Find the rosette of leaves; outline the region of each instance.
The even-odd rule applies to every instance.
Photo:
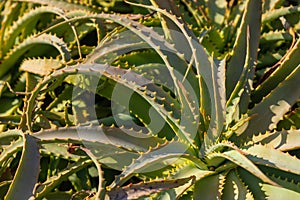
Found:
[[[1,184],[7,199],[16,199],[21,196],[50,199],[64,194],[66,199],[79,197],[81,193],[88,194],[90,199],[147,199],[149,196],[156,199],[164,198],[169,199],[256,199],[299,198],[299,163],[299,129],[291,124],[285,124],[290,119],[296,121],[294,113],[298,113],[299,91],[299,38],[293,26],[287,29],[293,40],[292,44],[275,67],[264,65],[266,73],[262,74],[263,70],[256,70],[257,54],[262,41],[261,30],[272,29],[272,21],[289,14],[290,9],[279,8],[281,1],[270,1],[268,5],[256,0],[246,0],[243,5],[228,4],[226,0],[214,5],[200,1],[202,12],[207,6],[208,16],[195,12],[193,5],[186,3],[186,7],[200,20],[212,18],[211,26],[221,26],[224,20],[229,22],[236,12],[241,13],[233,27],[237,30],[232,32],[233,47],[223,47],[224,53],[218,55],[214,48],[210,48],[210,40],[215,39],[215,34],[209,35],[206,41],[195,36],[195,31],[206,28],[199,25],[199,29],[189,29],[189,21],[183,21],[179,16],[180,12],[171,1],[152,1],[153,6],[142,4],[129,3],[155,12],[162,21],[162,31],[159,32],[125,16],[113,14],[99,14],[77,17],[65,21],[65,24],[87,19],[99,19],[111,21],[127,29],[117,28],[106,36],[92,53],[80,64],[66,66],[46,76],[34,87],[25,104],[23,130],[11,130],[1,134],[3,145],[0,161],[4,181]],[[70,95],[57,100],[52,106],[56,106],[64,99],[70,101],[72,112],[65,108],[64,119],[67,125],[79,125],[64,128],[34,131],[38,123],[37,116],[46,107],[51,105],[41,97],[58,87],[58,83],[81,89],[78,93],[65,90],[61,93]],[[39,156],[44,154],[69,161],[65,165],[41,178],[39,168],[48,169],[39,162]],[[95,164],[98,185],[88,184],[84,187],[76,181],[83,168]],[[116,108],[105,116],[96,113],[96,121],[85,97],[90,96],[100,101],[94,102],[95,107],[102,110],[106,102],[102,98],[114,103]],[[69,180],[77,192],[59,191],[58,186],[65,180]],[[3,171],[13,164],[11,155],[20,156],[20,162],[15,173]],[[212,8],[223,4],[228,5],[222,17]],[[106,176],[112,172],[108,167],[120,171],[116,177]],[[265,23],[267,13],[278,16]],[[86,177],[93,175],[89,167],[89,172],[85,171],[84,180],[92,180]],[[55,109],[50,109],[48,113],[55,114]],[[257,81],[257,86],[253,87],[253,81]],[[57,123],[52,118],[50,123]],[[16,153],[22,151],[21,156]]]

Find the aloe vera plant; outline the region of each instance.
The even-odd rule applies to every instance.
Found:
[[[1,2],[2,9],[1,42],[7,46],[1,48],[1,101],[8,101],[11,108],[4,111],[0,119],[3,123],[1,135],[0,174],[0,194],[6,199],[81,199],[145,199],[149,198],[160,199],[264,199],[299,198],[300,165],[299,155],[300,135],[299,124],[299,102],[300,90],[297,86],[300,81],[298,22],[291,20],[300,13],[298,5],[287,7],[283,1],[268,1],[246,0],[237,4],[233,1],[167,1],[153,0],[140,3],[126,1],[128,10],[143,13],[144,17],[139,14],[118,14],[118,7],[111,7],[125,2],[113,1],[109,5],[104,1],[98,1],[99,8],[91,5],[97,1],[83,1],[79,4],[52,0],[47,3],[37,0],[20,0],[20,2]],[[32,46],[41,43],[57,48],[55,56],[46,52],[30,52]],[[37,26],[40,13],[51,13],[51,22]],[[96,42],[89,46],[81,45],[89,34],[97,33]],[[12,5],[23,11],[23,15],[17,19],[11,14]],[[16,68],[20,69],[17,80],[11,77],[8,72]],[[14,39],[4,39],[7,32]],[[31,57],[44,56],[50,56],[43,59],[36,59]],[[35,26],[21,27],[24,22]],[[20,98],[13,95],[24,95],[24,101]],[[282,48],[275,56],[275,48]],[[101,10],[115,13],[100,13]],[[25,60],[16,62],[16,57]]]

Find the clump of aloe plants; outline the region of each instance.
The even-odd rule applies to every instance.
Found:
[[[114,1],[86,1],[76,2],[51,0],[47,2],[36,0],[1,1],[0,60],[0,98],[4,105],[0,109],[1,134],[0,175],[0,196],[6,199],[228,199],[257,199],[300,198],[300,164],[299,155],[300,138],[299,85],[300,80],[299,39],[299,5],[288,1],[260,1],[256,0],[234,1],[188,1],[184,0]]]

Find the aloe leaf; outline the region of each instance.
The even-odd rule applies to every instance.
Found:
[[[99,162],[105,165],[115,169],[120,170],[131,163],[133,159],[138,158],[141,152],[146,152],[149,148],[154,147],[165,140],[128,129],[123,128],[105,127],[86,127],[82,126],[80,127],[75,127],[63,128],[56,130],[45,130],[33,135],[40,139],[42,144],[62,143],[63,144],[70,143],[82,145],[86,148],[90,150],[97,158]],[[49,152],[50,153],[55,155],[56,151],[56,148],[51,149],[47,148],[45,153]],[[69,154],[61,155],[62,152],[56,154],[61,157],[65,157]],[[70,158],[74,159],[78,159],[78,156],[69,155]]]
[[[75,161],[75,162],[79,160],[79,159],[83,157],[83,156],[78,155],[74,154],[72,154],[68,151],[69,149],[68,145],[66,143],[65,145],[57,141],[57,143],[54,143],[55,141],[55,139],[53,143],[48,143],[41,144],[41,148],[40,152],[42,156],[47,156],[51,155],[56,157],[58,158],[62,158],[71,161]]]
[[[116,58],[117,57],[125,53],[128,53],[135,50],[145,49],[150,48],[150,46],[142,40],[135,34],[130,34],[130,32],[122,32],[122,30],[118,30],[116,31],[111,33],[101,40],[100,44],[94,49],[92,53],[90,53],[84,61],[83,63],[97,63],[101,64],[102,63],[106,63],[111,64]]]
[[[47,5],[63,9],[67,10],[80,9],[84,9],[92,11],[98,11],[101,9],[99,8],[95,8],[97,7],[87,4],[88,5],[75,3],[73,2],[69,2],[57,0],[50,0],[46,2],[42,0],[15,0],[21,2],[37,3],[35,4]]]
[[[40,139],[42,143],[50,143],[55,140],[57,141],[61,140],[63,142],[74,141],[80,142],[84,141],[97,142],[106,144],[110,144],[114,146],[120,147],[137,151],[147,151],[150,146],[155,147],[157,144],[165,142],[163,141],[165,140],[155,137],[142,133],[136,132],[136,131],[124,128],[106,127],[99,127],[80,126],[78,127],[72,127],[62,128],[55,130],[44,130],[40,132],[32,134],[36,137]]]
[[[175,33],[180,31],[178,27],[170,19],[163,15],[164,14],[159,13],[159,16],[161,20],[161,23],[164,33],[166,39],[171,41],[174,42],[176,49],[179,49],[176,47],[185,47],[186,43],[183,42],[185,41],[180,40],[180,36],[177,34]],[[173,13],[171,14],[178,16],[176,17],[181,17],[181,14],[178,9],[174,1],[166,0],[150,0],[153,6],[158,7],[162,9],[166,10],[166,12]],[[180,51],[183,52],[185,51]]]
[[[62,63],[61,60],[57,59],[49,59],[43,58],[45,59],[38,58],[36,59],[27,59],[23,61],[20,67],[20,70],[43,76],[47,75],[61,67],[62,67]]]
[[[262,16],[262,24],[265,24],[278,18],[282,16],[283,16],[295,13],[300,12],[300,7],[298,6],[291,6],[289,7],[282,7],[278,9],[274,9],[264,13]]]
[[[214,175],[212,175],[201,179],[199,180],[195,183],[193,199],[206,199],[221,198],[221,191],[219,191],[219,187],[221,178],[222,175],[218,174]]]
[[[25,134],[24,137],[24,145],[22,154],[19,165],[12,183],[6,196],[5,195],[5,199],[11,200],[18,199],[28,199],[33,195],[34,189],[38,179],[40,163],[40,157],[38,144],[36,139],[33,137],[29,135]]]
[[[300,186],[299,182],[296,181],[298,180],[295,180],[291,179],[291,180],[285,177],[284,178],[280,176],[279,176],[274,175],[270,176],[270,178],[281,186],[285,188],[293,191],[296,192],[300,193],[300,189],[299,185]],[[293,176],[295,175],[291,174],[292,177],[295,177]]]
[[[63,59],[63,61],[69,61],[71,57],[66,45],[63,40],[53,35],[47,34],[42,34],[42,35],[35,37],[34,36],[26,38],[23,42],[18,45],[13,49],[9,52],[7,54],[4,58],[3,62],[0,65],[2,70],[0,72],[0,77],[1,77],[13,66],[17,59],[19,59],[23,54],[34,46],[38,44],[46,44],[55,47],[61,55]]]
[[[1,20],[0,39],[0,43],[3,44],[4,44],[5,40],[4,39],[6,36],[7,30],[12,24],[17,15],[19,15],[21,5],[15,2],[7,1],[1,5],[1,17],[2,15]],[[5,47],[6,46],[1,45],[0,50],[0,58],[3,58],[4,54],[2,53]]]
[[[8,139],[9,138],[11,138],[23,136],[22,132],[20,130],[16,129],[12,130],[9,130],[1,133],[0,136],[0,141],[4,141]]]
[[[252,70],[250,64],[249,66],[250,60],[250,38],[249,31],[247,31],[247,48],[244,67],[240,77],[229,98],[226,103],[226,112],[227,110],[226,117],[226,122],[227,126],[233,121],[231,120],[236,120],[240,118],[240,113],[244,113],[245,109],[247,108],[246,105],[248,106],[249,96],[250,98],[249,93],[251,89],[251,85],[249,85],[249,81],[251,80],[251,76]],[[244,95],[247,94],[246,96]]]
[[[60,171],[57,175],[51,177],[44,182],[40,184],[39,185],[36,189],[35,194],[35,198],[41,198],[47,195],[63,181],[68,179],[67,178],[72,174],[75,173],[80,170],[84,168],[85,168],[92,163],[92,160],[85,158],[80,160],[75,163],[69,165],[64,169]]]
[[[29,26],[32,32],[34,28],[34,27],[42,15],[47,13],[50,14],[55,14],[59,16],[63,16],[64,12],[61,9],[53,7],[47,6],[48,7],[42,6],[44,7],[39,7],[35,9],[29,10],[31,11],[24,14],[16,21],[13,24],[9,29],[7,34],[5,37],[5,43],[3,53],[5,53],[9,51],[13,46],[17,37],[18,37],[25,27],[27,30]],[[22,38],[25,38],[29,35],[22,34]]]
[[[247,158],[252,161],[252,162],[260,165],[264,165],[270,167],[278,169],[299,175],[300,175],[300,168],[299,170],[300,161],[299,159],[288,154],[272,148],[267,146],[259,145],[254,145],[246,149],[242,149],[247,153]]]
[[[265,184],[261,184],[262,188],[263,191],[265,192],[268,199],[288,199],[292,200],[295,199],[299,199],[300,197],[300,193],[284,188],[276,186]]]
[[[105,193],[104,186],[105,182],[103,178],[103,172],[101,168],[101,166],[97,159],[97,158],[90,150],[85,148],[80,148],[85,151],[87,155],[91,158],[95,165],[97,169],[98,173],[99,180],[97,194],[96,192],[95,198],[98,199],[104,199]]]
[[[261,1],[253,0],[248,0],[246,5],[244,11],[242,22],[238,30],[237,38],[234,45],[233,52],[233,56],[231,57],[227,67],[226,79],[227,91],[227,98],[231,94],[234,88],[242,74],[243,68],[244,65],[248,65],[251,70],[250,72],[249,79],[252,80],[254,75],[254,68],[257,56],[257,53],[260,35],[261,7]],[[250,51],[249,60],[246,60],[246,53],[245,49],[247,49],[247,30],[249,26],[249,38],[250,36],[249,47]],[[248,61],[248,64],[244,63]],[[251,85],[248,86],[251,87]]]
[[[175,169],[172,169],[171,173],[170,171],[170,177],[173,179],[177,179],[193,176],[197,177],[194,179],[199,180],[217,173],[215,171],[203,170],[198,168],[195,164],[190,161],[187,161],[187,162],[181,165],[177,165]],[[187,189],[191,187],[190,185],[184,185],[186,186],[179,187],[172,190],[167,191],[168,195],[174,198],[178,197],[179,196],[184,193]]]
[[[147,182],[135,184],[127,185],[129,186],[115,188],[109,191],[108,194],[111,200],[112,199],[137,199],[144,196],[148,196],[154,193],[156,193],[178,187],[182,185],[186,184],[196,177],[192,176],[191,177],[179,179],[169,180],[162,180]]]
[[[188,147],[187,145],[181,142],[170,142],[163,145],[160,145],[140,155],[140,157],[133,161],[132,164],[125,168],[124,170],[115,180],[110,186],[110,188],[114,188],[119,185],[123,184],[136,173],[143,173],[160,169],[169,165],[173,162],[177,160],[178,161],[182,159],[190,160],[196,164],[199,168],[203,169],[207,169],[206,165],[200,160],[187,153]]]
[[[280,84],[274,90],[252,109],[248,112],[250,116],[254,116],[249,122],[246,130],[239,136],[243,137],[250,137],[255,134],[269,130],[271,130],[275,128],[277,124],[284,115],[299,98],[300,92],[300,87],[295,87],[300,81],[300,65],[298,65],[288,77]]]
[[[284,81],[285,78],[299,65],[300,61],[300,59],[298,55],[300,54],[300,40],[298,40],[294,45],[291,50],[289,50],[280,62],[280,64],[270,76],[261,84],[256,88],[253,94],[253,98],[255,102],[261,101],[260,100],[260,99],[267,95],[267,94],[278,86],[280,82]]]
[[[243,199],[247,200],[254,199],[250,191],[248,190],[246,186],[238,176],[236,171],[235,170],[231,170],[226,176],[226,180],[225,183],[224,188],[222,191],[222,199]]]
[[[21,138],[15,141],[11,142],[11,144],[5,148],[3,150],[0,155],[0,164],[1,168],[0,169],[0,174],[2,174],[5,170],[7,165],[8,166],[11,162],[12,160],[9,159],[16,156],[14,156],[17,152],[21,151],[24,143],[23,140],[23,138]]]
[[[284,30],[276,30],[274,31],[270,31],[262,34],[260,40],[260,45],[267,44],[267,43],[271,43],[282,40],[287,41],[292,41],[293,38],[292,35],[289,34],[288,31]]]
[[[264,145],[268,147],[277,149],[282,151],[286,151],[295,150],[300,148],[300,140],[299,136],[300,134],[300,130],[283,130],[281,131],[276,131],[264,134],[261,134],[253,137],[252,140],[254,143],[258,143]]]
[[[265,194],[261,189],[260,184],[263,183],[261,179],[257,178],[256,176],[241,168],[237,168],[237,175],[242,179],[246,186],[250,191],[253,195],[254,199],[256,199],[265,200],[266,198]]]
[[[266,176],[252,161],[240,152],[236,150],[231,150],[221,153],[212,153],[209,155],[207,156],[212,160],[218,158],[224,158],[228,160],[245,169],[265,182],[268,183],[275,185],[277,184],[275,183]]]

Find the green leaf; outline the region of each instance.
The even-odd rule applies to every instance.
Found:
[[[253,137],[252,140],[254,143],[258,143],[264,145],[268,147],[277,149],[282,151],[286,151],[295,150],[300,148],[300,130],[281,130],[283,131],[278,131],[270,132],[258,135]]]
[[[280,199],[292,200],[299,199],[300,197],[300,193],[284,188],[276,186],[265,184],[261,184],[262,188],[262,190],[266,193],[267,199],[282,200]]]
[[[51,46],[52,46],[57,49],[57,50],[60,54],[62,56],[62,60],[66,62],[70,60],[71,56],[66,44],[65,43],[62,39],[57,37],[57,36],[49,34],[41,34],[43,35],[36,36],[34,35],[25,39],[22,43],[19,44],[8,52],[4,58],[4,59],[0,65],[1,69],[0,73],[0,77],[1,77],[11,69],[14,65],[17,60],[22,57],[23,54],[30,50],[35,46],[38,44],[45,44]]]
[[[199,180],[195,183],[193,199],[219,199],[221,196],[221,192],[219,189],[221,178],[222,175],[218,174],[214,175],[212,175],[201,179]]]
[[[300,62],[300,57],[298,56],[300,53],[300,41],[298,38],[298,40],[290,50],[285,54],[283,58],[279,61],[280,63],[276,68],[274,72],[264,81],[259,85],[258,86],[253,93],[253,97],[252,98],[255,102],[259,102],[262,98],[268,94],[274,89],[282,82],[286,79],[286,77],[290,75],[298,66]]]
[[[112,199],[125,199],[123,200],[130,199],[137,199],[144,196],[148,196],[154,193],[156,193],[178,187],[182,185],[186,184],[196,177],[192,176],[191,177],[178,179],[170,180],[161,180],[141,183],[128,185],[129,186],[115,188],[107,192],[111,200]]]
[[[294,173],[298,175],[300,175],[300,171],[299,167],[300,165],[300,161],[297,157],[293,157],[286,153],[284,153],[280,151],[267,146],[259,145],[254,145],[244,150],[247,154],[248,159],[257,164],[279,169],[290,173]]]
[[[264,13],[262,17],[262,24],[265,24],[274,20],[282,16],[283,16],[295,13],[300,12],[300,6],[292,6],[288,7],[282,7],[278,9],[274,9]]]
[[[243,156],[243,152],[239,150],[232,150],[221,153],[212,153],[209,155],[208,156],[211,160],[219,158],[224,158],[228,160],[245,169],[265,182],[268,183],[276,185],[276,183],[275,183],[266,176],[251,160],[244,155]]]
[[[252,84],[248,81],[253,79],[254,73],[254,68],[257,57],[257,53],[258,49],[260,35],[261,7],[261,1],[253,0],[248,0],[244,12],[241,24],[239,28],[237,34],[238,32],[237,38],[235,42],[233,50],[233,54],[227,66],[226,80],[227,96],[228,97],[230,96],[236,85],[241,76],[243,76],[243,72],[244,66],[248,66],[250,70],[247,83],[247,90],[251,90]],[[246,49],[250,48],[249,49],[249,59],[246,59],[247,55]],[[249,97],[249,91],[244,91],[247,99]],[[250,37],[249,46],[248,48],[247,44],[247,38]],[[249,36],[247,33],[249,28]],[[242,112],[245,112],[244,107]]]
[[[280,84],[274,90],[252,109],[248,113],[249,115],[254,117],[248,122],[247,129],[239,136],[243,138],[247,137],[251,137],[255,134],[258,134],[262,132],[276,128],[277,123],[281,120],[285,113],[288,112],[292,105],[299,99],[300,91],[300,87],[297,87],[300,81],[300,65],[298,65],[288,77]]]
[[[35,196],[37,198],[41,198],[47,195],[48,194],[59,185],[62,181],[67,180],[67,179],[71,174],[75,173],[80,170],[84,168],[85,168],[92,163],[92,160],[85,158],[84,159],[80,159],[80,160],[74,163],[69,165],[65,168],[63,169],[54,176],[51,177],[44,182],[38,185],[37,189],[36,187]]]
[[[34,136],[40,139],[42,143],[46,143],[57,142],[60,140],[64,142],[72,141],[81,143],[90,142],[109,144],[118,147],[125,148],[130,150],[139,151],[143,152],[148,150],[150,147],[154,147],[158,144],[164,142],[164,140],[160,138],[152,136],[132,130],[124,128],[93,126],[80,126],[78,127],[72,127],[62,128],[50,130],[44,130],[34,134]]]
[[[175,162],[184,159],[189,160],[193,162],[200,168],[206,170],[207,168],[205,164],[199,159],[191,155],[190,152],[187,152],[189,147],[185,144],[183,142],[179,142],[173,141],[149,150],[149,151],[140,155],[140,157],[133,161],[132,164],[125,168],[123,171],[115,180],[110,186],[110,188],[114,188],[119,185],[123,184],[136,173],[141,173],[152,172],[163,168],[170,165]]]
[[[231,199],[246,200],[254,199],[252,195],[246,186],[238,176],[236,170],[232,170],[226,175],[226,179],[223,191],[222,192],[222,199]]]
[[[23,61],[20,67],[20,70],[43,76],[47,75],[54,71],[63,66],[62,63],[62,61],[58,59],[45,59],[47,58],[42,59],[38,58],[39,59],[28,59]]]
[[[20,161],[20,163],[17,170],[12,183],[6,196],[5,195],[5,199],[9,200],[22,199],[29,199],[33,194],[35,187],[37,183],[40,167],[40,157],[38,144],[36,139],[33,137],[29,135],[25,134],[24,137],[24,145],[22,155]]]

